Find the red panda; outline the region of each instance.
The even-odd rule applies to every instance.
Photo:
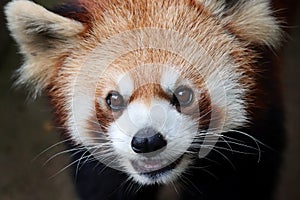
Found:
[[[9,30],[18,44],[25,59],[23,65],[18,71],[19,77],[16,84],[28,86],[34,98],[43,91],[48,96],[58,126],[63,127],[63,135],[72,140],[67,145],[77,151],[74,157],[74,163],[86,160],[78,172],[76,184],[79,196],[84,200],[113,199],[202,199],[206,200],[225,199],[236,200],[271,199],[281,158],[281,152],[284,140],[279,90],[273,84],[277,81],[273,67],[263,59],[264,47],[275,50],[280,44],[282,33],[279,21],[274,17],[268,0],[235,1],[215,0],[76,0],[48,10],[30,1],[24,0],[14,0],[5,7]],[[170,189],[172,194],[165,195],[165,189]],[[277,95],[277,99],[270,98]]]

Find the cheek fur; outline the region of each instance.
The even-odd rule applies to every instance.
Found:
[[[123,111],[114,112],[112,111],[106,106],[101,105],[99,101],[95,101],[95,105],[96,111],[97,120],[101,128],[101,130],[105,133],[109,132],[108,131],[108,127],[116,120],[122,115]]]

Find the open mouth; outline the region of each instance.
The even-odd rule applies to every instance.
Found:
[[[181,161],[184,155],[183,155],[179,157],[179,158],[172,162],[169,161],[171,160],[152,159],[144,160],[132,161],[131,163],[134,169],[140,174],[151,178],[155,178],[175,168]]]

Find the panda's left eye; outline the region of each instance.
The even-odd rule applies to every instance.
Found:
[[[122,110],[126,107],[124,99],[122,95],[115,91],[113,91],[109,93],[106,98],[106,103],[111,110],[114,111],[118,111]]]
[[[194,95],[193,90],[186,86],[181,86],[177,88],[173,94],[173,98],[171,103],[176,106],[182,107],[186,107],[192,104],[194,97]]]

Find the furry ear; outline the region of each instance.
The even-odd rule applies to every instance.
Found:
[[[201,4],[202,5],[208,10],[209,10],[209,12],[216,16],[221,16],[225,9],[225,0],[196,0],[196,2]]]
[[[281,34],[282,34],[281,29],[279,23],[276,18],[272,16],[272,12],[269,0],[240,0],[235,4],[231,7],[226,10],[222,20],[230,27],[233,32],[241,38],[252,43],[262,45],[266,45],[270,47],[276,47],[280,44]]]
[[[30,1],[24,0],[15,0],[5,5],[5,12],[7,19],[9,29],[13,37],[19,45],[21,52],[25,56],[25,61],[23,65],[19,70],[19,79],[17,84],[25,84],[34,87],[34,94],[38,93],[41,89],[45,88],[48,84],[55,71],[55,67],[60,57],[72,47],[72,43],[76,42],[77,36],[84,31],[84,27],[80,22],[67,18],[61,16],[51,12],[40,6]]]
[[[281,37],[281,31],[279,23],[276,18],[272,16],[272,12],[269,0],[196,0],[208,9],[210,13],[215,16],[227,27],[236,35],[244,40],[255,44],[262,45],[266,45],[272,47],[276,47],[279,45]]]

